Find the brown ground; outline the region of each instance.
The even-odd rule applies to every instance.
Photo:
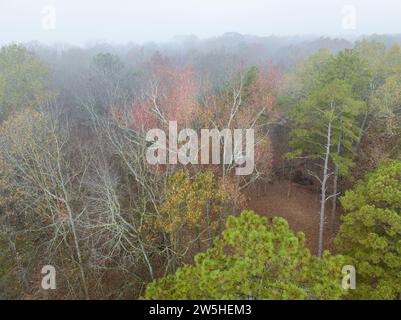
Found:
[[[279,216],[285,218],[289,223],[291,229],[296,232],[301,231],[305,233],[306,239],[306,245],[310,248],[313,253],[317,253],[318,241],[319,215],[320,208],[319,195],[315,190],[305,186],[284,180],[281,180],[265,185],[263,192],[255,193],[251,194],[248,201],[247,208],[254,211],[259,214],[270,217]],[[325,248],[331,249],[332,238],[328,236],[329,228],[325,227]],[[330,221],[331,210],[328,206],[326,221]]]

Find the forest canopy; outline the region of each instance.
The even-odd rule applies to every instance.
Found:
[[[399,299],[401,294],[401,58],[400,39],[395,36],[368,37],[354,41],[325,38],[290,40],[285,38],[259,37],[227,34],[220,37],[174,47],[166,44],[113,46],[99,43],[92,46],[47,46],[37,43],[3,45],[0,52],[0,297],[10,299],[391,299]],[[231,162],[212,161],[226,157],[222,136],[217,139],[219,149],[195,151],[212,160],[201,164],[187,162],[148,163],[146,156],[150,143],[146,138],[148,131],[157,128],[167,133],[166,143],[173,153],[188,141],[177,139],[175,147],[168,135],[171,121],[177,125],[177,130],[201,136],[202,130],[252,130],[253,171],[245,176],[235,174],[246,156],[247,142],[233,143]],[[56,269],[57,290],[44,290],[41,269],[49,265]],[[344,287],[344,266],[355,267],[357,288]]]

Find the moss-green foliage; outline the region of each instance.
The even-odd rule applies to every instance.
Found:
[[[396,136],[401,136],[401,73],[393,76],[388,77],[384,83],[375,93],[371,100],[372,100],[373,109],[376,125],[386,137],[390,138]]]
[[[399,297],[401,289],[401,161],[391,161],[385,163],[372,173],[368,174],[365,179],[359,182],[353,190],[347,192],[341,200],[343,206],[347,213],[343,218],[343,222],[336,240],[336,245],[341,252],[352,257],[357,273],[357,289],[354,294],[353,298],[392,299]]]
[[[50,79],[49,76],[50,72],[48,67],[36,57],[34,53],[28,50],[21,45],[13,45],[2,47],[0,51],[0,121],[4,120],[11,112],[15,112],[30,107],[35,107],[41,103],[51,95],[48,88]]]
[[[214,246],[205,253],[198,254],[195,258],[195,265],[186,265],[178,269],[175,274],[156,280],[148,285],[144,298],[149,299],[335,299],[340,298],[343,292],[341,285],[341,271],[343,263],[343,256],[332,256],[328,251],[320,261],[307,250],[304,246],[304,237],[303,233],[295,234],[290,230],[287,222],[281,218],[274,218],[270,225],[266,218],[249,211],[244,211],[239,217],[229,216],[225,230],[220,237],[215,239]]]

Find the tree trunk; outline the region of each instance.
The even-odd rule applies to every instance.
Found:
[[[338,187],[339,171],[338,165],[335,165],[335,169],[333,185],[333,192],[332,207],[332,211],[330,228],[330,232],[333,236],[336,219],[337,204],[337,200],[338,196],[337,195],[338,191]],[[340,154],[341,150],[341,141],[340,138],[337,144],[337,154]]]
[[[144,245],[141,238],[139,236],[139,242],[144,259],[148,268],[149,273],[152,281],[154,280],[154,277],[153,268],[151,264],[147,253],[146,252]]]
[[[78,238],[75,225],[74,219],[71,208],[70,207],[67,201],[66,202],[66,208],[68,213],[68,217],[71,228],[73,235],[74,244],[77,256],[79,268],[80,270],[82,282],[83,287],[85,296],[86,299],[89,300],[89,295],[87,282],[85,273],[83,268],[83,264],[80,247]]]
[[[322,257],[323,247],[324,228],[325,216],[326,194],[327,187],[327,183],[329,175],[328,170],[330,153],[331,141],[332,121],[330,120],[328,125],[327,136],[327,141],[326,148],[324,165],[323,174],[323,178],[321,182],[321,201],[320,212],[319,233],[318,256],[320,258]]]
[[[356,146],[358,148],[361,142],[366,129],[367,124],[370,112],[367,110],[362,121],[360,128],[360,130],[357,141]]]
[[[213,242],[212,237],[211,223],[210,212],[210,203],[207,203],[206,213],[207,223],[208,241],[210,247],[211,247]]]

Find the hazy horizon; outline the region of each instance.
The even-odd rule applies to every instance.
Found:
[[[168,42],[181,35],[194,35],[200,39],[215,37],[230,32],[260,36],[324,36],[349,39],[372,34],[401,34],[401,21],[398,16],[401,11],[401,2],[394,0],[385,0],[378,4],[373,0],[353,0],[347,1],[337,0],[326,2],[315,0],[300,1],[286,0],[277,1],[249,0],[222,0],[218,1],[206,0],[174,0],[166,1],[158,0],[138,1],[116,0],[108,3],[89,0],[83,2],[75,0],[64,2],[53,0],[0,0],[0,27],[2,31],[0,43],[39,41],[46,44],[63,43],[82,45],[93,42],[127,43]]]

